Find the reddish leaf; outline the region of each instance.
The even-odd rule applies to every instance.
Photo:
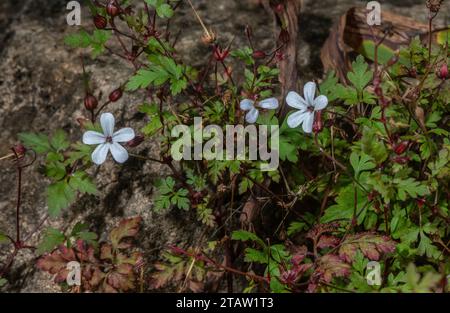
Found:
[[[333,248],[337,246],[340,242],[340,239],[336,237],[327,235],[322,235],[324,236],[321,236],[317,244],[317,247],[321,249],[328,248]]]
[[[344,262],[336,255],[328,254],[321,257],[318,262],[318,266],[316,269],[315,275],[319,276],[321,281],[322,280],[327,283],[331,282],[334,277],[346,277],[350,275],[350,271],[351,267],[350,265]]]
[[[387,236],[383,236],[372,233],[362,233],[353,235],[347,237],[342,244],[339,249],[339,255],[341,259],[349,263],[353,262],[354,258],[358,249],[369,259],[372,260],[379,260],[381,254],[391,253],[395,251],[396,246],[396,242]]]
[[[134,217],[136,218],[127,219],[120,222],[119,226],[118,226],[112,230],[110,234],[110,238],[112,245],[114,249],[118,249],[121,248],[119,245],[122,240],[128,237],[135,237],[139,230],[139,226],[141,222],[142,218],[140,217]]]

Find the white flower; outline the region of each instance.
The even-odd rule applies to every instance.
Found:
[[[240,109],[244,111],[248,111],[245,118],[248,123],[255,123],[259,115],[259,111],[257,107],[261,108],[264,109],[274,109],[278,108],[278,100],[275,98],[269,98],[258,102],[257,106],[256,108],[255,105],[255,101],[249,99],[245,99],[240,102]]]
[[[135,138],[135,131],[131,128],[124,128],[114,132],[115,119],[111,113],[103,113],[100,118],[100,121],[103,133],[92,131],[85,132],[83,136],[83,143],[89,145],[98,145],[92,154],[92,160],[95,164],[99,165],[105,162],[109,150],[110,151],[115,161],[119,163],[124,163],[128,158],[128,151],[121,145],[119,143],[127,142]]]
[[[308,82],[304,87],[304,98],[295,92],[292,91],[288,93],[286,101],[289,106],[299,110],[298,112],[293,113],[288,117],[287,122],[288,126],[292,128],[298,127],[302,123],[302,127],[305,133],[311,133],[313,127],[315,112],[322,110],[327,106],[328,102],[327,96],[321,95],[315,99],[316,88],[316,84],[313,82]]]

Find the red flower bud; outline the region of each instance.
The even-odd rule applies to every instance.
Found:
[[[256,50],[258,51],[254,51],[253,54],[253,58],[256,59],[262,59],[266,57],[266,53],[260,50]]]
[[[133,148],[139,146],[144,140],[145,139],[144,136],[140,135],[136,136],[135,137],[135,138],[128,142],[127,141],[127,146],[131,148]]]
[[[121,89],[122,88],[119,88],[111,92],[109,96],[109,100],[112,102],[116,102],[117,101],[122,97],[123,93]]]
[[[277,4],[274,9],[274,10],[276,13],[280,13],[282,12],[284,7],[282,3]]]
[[[416,200],[416,202],[419,208],[422,208],[426,202],[427,201],[423,198],[420,198]]]
[[[443,80],[445,80],[449,78],[448,73],[449,75],[448,70],[448,66],[445,62],[441,67],[439,71],[437,76],[439,76],[437,77]]]
[[[107,19],[104,17],[100,15],[96,15],[93,20],[94,20],[94,25],[95,25],[97,29],[102,29],[106,28],[107,24]]]
[[[114,17],[120,14],[120,10],[121,11],[118,5],[117,4],[116,0],[110,0],[107,5],[106,8],[106,12],[112,17]]]
[[[313,124],[313,132],[316,133],[320,133],[323,129],[322,112],[323,111],[319,111],[315,113],[315,118]]]
[[[21,144],[16,144],[18,145],[15,145],[12,149],[14,153],[15,153],[17,157],[21,157],[21,156],[25,155],[26,151],[27,151],[25,147]]]
[[[404,141],[398,144],[394,147],[394,152],[398,155],[400,155],[404,153],[407,149],[409,145],[409,143],[408,141]]]
[[[96,109],[98,105],[98,101],[97,101],[96,97],[90,94],[89,94],[85,96],[84,102],[85,108],[90,111],[92,111]]]

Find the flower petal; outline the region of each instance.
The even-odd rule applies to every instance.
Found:
[[[308,106],[305,100],[297,93],[292,91],[290,92],[289,92],[286,98],[286,101],[289,106],[294,108],[302,110],[306,110],[307,106]]]
[[[313,106],[314,102],[315,95],[316,91],[316,84],[313,82],[308,82],[304,87],[304,96],[308,106]]]
[[[327,107],[328,103],[328,100],[326,96],[322,95],[321,95],[315,99],[314,102],[314,107],[315,111],[323,110],[323,109]]]
[[[82,140],[84,144],[91,145],[102,144],[106,142],[106,137],[102,134],[98,132],[92,131],[88,131],[84,133],[83,136]]]
[[[299,126],[303,121],[307,115],[308,113],[309,112],[302,111],[298,111],[289,115],[287,119],[287,123],[290,128],[295,128]]]
[[[259,111],[255,108],[252,108],[246,115],[246,119],[247,123],[255,123],[259,115]]]
[[[113,134],[112,139],[113,142],[126,142],[130,141],[135,138],[135,133],[133,129],[131,128],[123,128]]]
[[[113,157],[115,161],[119,163],[123,163],[128,160],[128,153],[126,149],[118,143],[114,143],[110,145],[110,150]]]
[[[104,143],[98,146],[97,146],[91,156],[92,160],[95,164],[100,165],[104,163],[106,159],[108,152],[110,144],[108,143]]]
[[[312,133],[313,124],[314,120],[314,113],[312,112],[306,112],[306,115],[304,119],[302,127],[304,132],[307,133]]]
[[[100,118],[100,122],[105,136],[112,136],[114,131],[115,121],[114,116],[110,113],[103,113]]]
[[[249,99],[243,99],[240,103],[240,109],[246,111],[247,111],[251,110],[254,106],[254,101],[253,101]]]
[[[263,100],[258,103],[259,107],[266,109],[277,109],[279,105],[278,100],[275,98],[269,98],[264,100]]]

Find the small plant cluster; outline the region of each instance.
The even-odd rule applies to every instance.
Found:
[[[84,224],[79,224],[68,234],[48,228],[35,252],[41,256],[36,266],[55,275],[55,282],[65,284],[67,262],[75,260],[82,264],[82,285],[77,291],[142,291],[177,287],[177,291],[235,291],[236,278],[243,289],[236,291],[306,292],[448,292],[447,277],[450,273],[449,197],[450,163],[448,45],[433,45],[416,38],[397,52],[377,51],[383,39],[373,45],[375,52],[368,56],[357,55],[344,80],[331,72],[297,90],[288,90],[284,96],[279,81],[283,69],[278,65],[290,56],[282,52],[289,40],[286,23],[282,23],[279,38],[272,51],[263,51],[255,46],[250,26],[245,29],[248,45],[239,47],[221,41],[217,33],[206,27],[191,1],[135,0],[90,1],[94,30],[84,29],[66,37],[65,43],[72,48],[90,49],[93,58],[105,55],[127,61],[135,73],[113,91],[102,105],[89,87],[89,73],[84,73],[86,118],[80,119],[80,141],[71,144],[63,130],[50,135],[27,133],[18,135],[26,148],[44,157],[40,172],[51,181],[46,193],[50,217],[56,218],[71,206],[80,194],[99,195],[89,169],[106,161],[108,150],[119,164],[130,158],[166,165],[171,174],[158,180],[154,211],[160,213],[175,210],[193,211],[203,234],[192,246],[169,246],[161,261],[144,268],[143,256],[125,239],[136,236],[140,218],[127,219],[109,233],[107,242],[99,242]],[[254,124],[278,127],[280,166],[275,170],[262,172],[259,160],[173,160],[171,150],[176,140],[171,133],[176,125],[186,125],[193,129],[195,117],[202,117],[205,124],[215,124],[221,126]],[[176,49],[176,38],[169,29],[180,5],[189,5],[205,32],[199,43],[208,53],[203,67],[190,67]],[[144,94],[145,100],[126,110],[145,114],[148,123],[136,134],[130,127],[114,132],[114,117],[104,111],[110,103],[119,101],[125,92]],[[146,140],[160,142],[160,152],[157,158],[128,152]],[[366,278],[369,261],[378,261],[381,268],[381,285],[370,285]],[[285,18],[283,1],[273,1],[272,9],[281,20]],[[16,245],[21,242],[19,238],[9,240]]]

